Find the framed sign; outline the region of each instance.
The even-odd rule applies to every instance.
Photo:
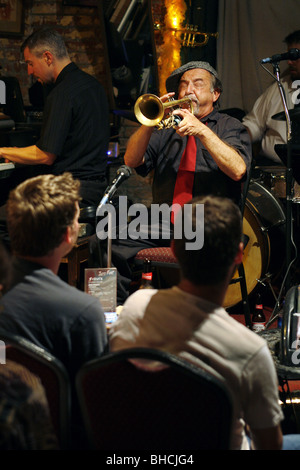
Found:
[[[0,0],[0,36],[21,36],[23,32],[23,8],[21,0],[8,0],[4,1]]]
[[[85,270],[85,292],[97,298],[100,302],[102,306],[106,322],[107,329],[117,318],[117,272],[116,268],[90,268]]]

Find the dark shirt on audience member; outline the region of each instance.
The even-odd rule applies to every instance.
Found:
[[[14,264],[12,288],[2,297],[0,304],[0,328],[10,333],[22,336],[38,346],[46,349],[62,362],[73,379],[82,364],[105,353],[107,349],[107,332],[103,310],[98,299],[67,284],[50,270],[40,265],[20,259],[15,259]]]

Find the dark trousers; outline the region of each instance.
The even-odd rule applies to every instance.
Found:
[[[80,180],[80,193],[82,199],[80,205],[82,207],[93,206],[97,207],[103,196],[107,185],[107,181],[105,177],[93,180]]]
[[[169,247],[173,234],[172,229],[170,229],[168,238],[166,238],[166,232],[164,229],[164,238],[161,236],[157,239],[146,238],[134,239],[129,238],[112,240],[111,247],[111,267],[117,268],[117,303],[121,306],[130,294],[130,288],[134,275],[133,259],[139,251],[146,248],[165,247]],[[95,235],[91,237],[89,245],[89,267],[93,268],[102,267],[107,267],[107,240],[100,241],[95,233]],[[160,235],[161,233],[161,227],[158,228]]]

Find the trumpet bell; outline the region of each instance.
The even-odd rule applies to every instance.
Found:
[[[134,108],[134,112],[137,119],[141,124],[145,125],[150,127],[155,126],[163,119],[164,115],[164,109],[163,104],[157,96],[153,94],[144,94],[138,98],[135,104]]]
[[[188,101],[192,114],[193,112],[193,107],[192,100],[188,97],[178,100],[174,100],[168,101],[163,103],[160,98],[153,94],[144,94],[138,98],[135,104],[134,108],[134,112],[137,119],[140,123],[149,127],[157,126],[158,125],[161,129],[163,126],[163,121],[165,109],[169,108],[173,108],[183,103],[187,103]]]

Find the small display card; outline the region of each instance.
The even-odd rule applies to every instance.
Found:
[[[90,268],[85,270],[85,292],[99,299],[103,309],[108,327],[117,319],[117,268]]]

